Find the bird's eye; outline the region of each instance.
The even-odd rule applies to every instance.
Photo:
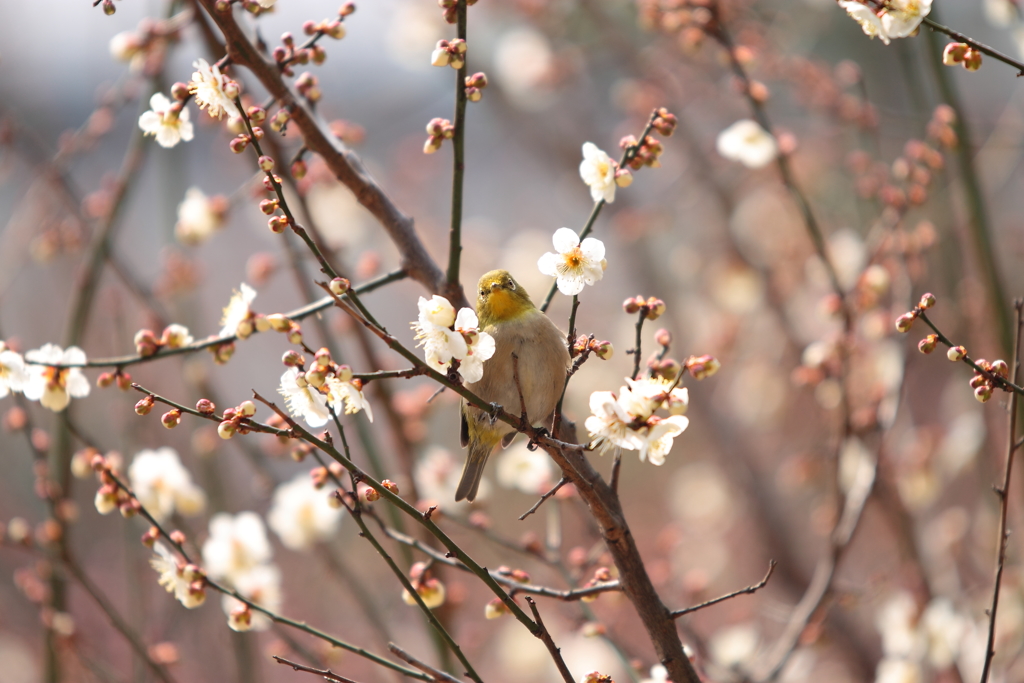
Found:
[[[483,289],[481,289],[479,293],[481,297],[486,297],[487,293],[487,290]]]
[[[514,281],[510,279],[507,283],[507,286],[510,290],[515,291],[516,287],[516,285]]]

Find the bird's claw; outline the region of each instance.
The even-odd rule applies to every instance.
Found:
[[[490,425],[494,425],[498,417],[498,413],[502,410],[502,406],[495,402],[490,403],[489,419]]]
[[[543,427],[539,427],[535,433],[531,435],[530,439],[527,445],[528,451],[535,451],[538,447],[538,440],[546,436],[550,436],[549,430]]]

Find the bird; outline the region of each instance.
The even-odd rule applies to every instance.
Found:
[[[526,420],[532,425],[543,421],[550,428],[554,411],[563,391],[570,360],[566,337],[548,317],[534,305],[525,289],[505,270],[493,270],[480,277],[476,308],[480,329],[495,338],[495,354],[483,364],[483,374],[480,381],[464,385],[486,402],[501,406],[512,415],[521,414],[525,405]],[[463,401],[461,407],[461,445],[470,449],[454,499],[474,501],[488,457],[498,444],[506,448],[517,434],[515,427],[493,418],[491,414]]]

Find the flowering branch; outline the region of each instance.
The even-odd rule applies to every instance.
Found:
[[[678,618],[680,617],[744,594],[752,594],[765,586],[774,572],[776,565],[775,560],[770,560],[767,572],[763,579],[757,583],[744,588],[690,607],[676,610],[671,613],[673,618]]]
[[[1024,76],[1024,63],[1014,59],[1005,54],[952,29],[941,24],[928,17],[922,19],[922,23],[934,30],[947,35],[959,42],[969,45],[976,50],[1008,65],[1012,66],[1018,71],[1017,77]]]
[[[999,602],[1001,583],[1005,560],[1007,542],[1009,534],[1008,527],[1009,490],[1014,456],[1019,444],[1016,440],[1016,431],[1018,412],[1018,393],[1012,393],[1009,404],[1009,417],[1006,459],[1002,486],[994,489],[1000,501],[1000,514],[998,546],[995,575],[991,607],[987,612],[989,619],[984,665],[980,681],[984,683],[988,680],[992,661],[995,654],[994,643],[997,611]],[[1012,377],[1016,381],[1019,374],[1020,339],[1024,312],[1024,301],[1018,299],[1014,304],[1016,314],[1014,347],[1011,368]]]

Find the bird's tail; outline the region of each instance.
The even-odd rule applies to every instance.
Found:
[[[456,492],[455,498],[456,502],[463,500],[473,501],[476,496],[487,460],[495,444],[486,440],[471,439],[469,445],[469,450],[463,473]]]

